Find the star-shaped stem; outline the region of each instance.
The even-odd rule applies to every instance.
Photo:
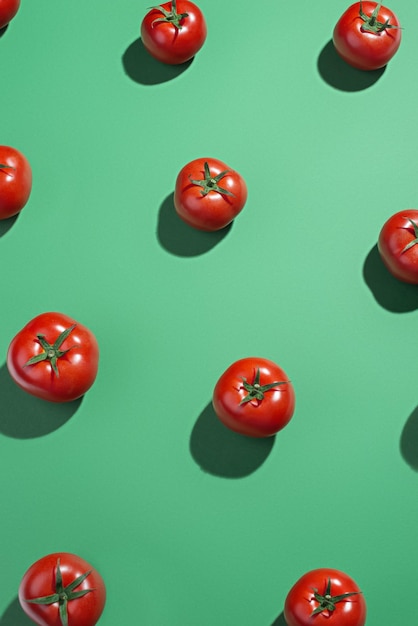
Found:
[[[30,358],[24,365],[24,367],[38,363],[45,360],[49,361],[53,370],[57,377],[59,377],[59,373],[57,363],[58,359],[65,355],[70,350],[76,346],[73,346],[65,350],[60,350],[61,345],[65,341],[76,326],[76,324],[74,324],[61,333],[52,345],[48,342],[43,334],[38,334],[37,338],[44,351]]]
[[[406,245],[401,252],[402,255],[405,251],[406,251],[411,248],[418,243],[418,226],[416,222],[409,218],[406,218],[411,224],[413,226],[415,238]]]
[[[219,193],[223,195],[234,196],[234,194],[228,190],[221,187],[218,184],[222,178],[228,174],[230,170],[225,170],[215,176],[211,176],[209,165],[206,161],[204,164],[204,179],[193,180],[189,175],[189,179],[192,184],[202,187],[202,189],[200,192],[202,196],[206,196],[209,192],[213,191]]]
[[[243,387],[249,393],[241,400],[240,405],[244,404],[253,400],[257,400],[260,402],[264,399],[264,395],[266,391],[270,390],[277,386],[282,385],[287,383],[289,381],[280,381],[271,383],[264,385],[260,385],[260,370],[261,369],[257,368],[253,383],[248,383],[247,379],[243,377]]]
[[[336,608],[336,604],[345,600],[353,595],[357,595],[362,592],[349,592],[335,596],[331,596],[331,579],[328,579],[326,590],[324,595],[319,594],[318,589],[314,589],[314,596],[319,605],[311,614],[311,616],[318,614],[324,611],[328,611],[333,612]]]
[[[176,29],[180,30],[182,27],[181,21],[189,15],[188,13],[177,13],[176,0],[172,0],[171,5],[171,10],[167,11],[164,7],[160,5],[156,6],[150,8],[158,10],[163,14],[163,17],[156,18],[152,23],[152,27],[156,23],[162,22],[166,22],[170,23],[174,25]]]
[[[57,603],[60,605],[58,607],[60,619],[62,626],[68,626],[68,614],[67,605],[69,601],[74,600],[83,596],[90,592],[94,591],[94,589],[85,589],[78,591],[74,591],[90,574],[92,570],[90,570],[79,576],[68,585],[64,587],[62,579],[62,575],[60,567],[60,560],[58,558],[55,575],[55,593],[45,596],[29,599],[25,598],[25,602],[36,604],[47,605]]]
[[[363,11],[362,6],[362,0],[360,0],[360,6],[359,13],[361,18],[364,22],[361,27],[362,30],[367,32],[378,33],[382,32],[388,29],[395,29],[400,28],[396,25],[390,24],[388,19],[383,23],[377,20],[378,14],[381,7],[381,2],[378,3],[373,11],[371,16],[366,15]]]

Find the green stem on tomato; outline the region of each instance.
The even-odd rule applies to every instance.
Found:
[[[65,350],[60,350],[61,345],[65,341],[76,326],[76,324],[74,324],[61,333],[52,345],[48,342],[43,334],[38,334],[37,338],[44,351],[30,358],[24,365],[24,367],[36,364],[42,361],[49,361],[53,370],[57,377],[59,377],[58,364],[57,366],[58,359],[65,355],[70,350],[76,346],[73,346]]]
[[[243,387],[249,393],[241,400],[240,405],[244,404],[253,400],[257,400],[261,402],[264,398],[265,392],[272,389],[277,386],[285,384],[289,381],[280,381],[271,383],[264,385],[260,385],[260,370],[261,369],[257,368],[253,383],[248,383],[247,378],[242,378],[243,382]]]
[[[78,577],[65,587],[63,586],[62,575],[60,565],[60,560],[58,557],[55,575],[55,593],[47,596],[44,596],[31,599],[23,599],[28,603],[44,605],[54,604],[54,603],[58,602],[59,613],[62,626],[68,626],[68,612],[67,607],[68,601],[79,598],[95,590],[93,589],[85,589],[78,591],[74,591],[90,574],[92,570],[86,572]]]
[[[204,179],[192,179],[189,175],[189,179],[192,184],[200,186],[202,188],[200,192],[202,196],[206,196],[209,192],[213,191],[219,193],[223,195],[233,196],[234,197],[233,193],[219,186],[219,182],[228,174],[230,170],[225,170],[215,176],[211,176],[209,165],[206,161],[204,164]]]
[[[361,27],[363,31],[375,33],[375,34],[383,32],[388,29],[396,29],[400,27],[396,25],[390,24],[388,19],[383,23],[377,20],[378,14],[381,7],[381,1],[377,4],[371,16],[366,15],[363,11],[362,0],[360,0],[360,5],[359,14],[361,18],[364,22]]]
[[[324,595],[319,594],[318,589],[314,589],[314,596],[316,601],[319,602],[319,606],[311,613],[311,616],[318,614],[324,611],[328,611],[333,612],[336,608],[336,604],[343,601],[349,597],[360,594],[362,592],[349,592],[335,596],[332,596],[331,591],[331,579],[328,579],[326,590]]]
[[[411,248],[418,243],[418,226],[416,222],[409,218],[405,218],[410,222],[413,227],[415,236],[415,238],[410,242],[402,249],[401,254],[402,254],[406,251]]]
[[[163,13],[163,17],[156,18],[152,23],[153,27],[155,23],[162,22],[166,22],[170,23],[174,25],[176,29],[180,30],[182,27],[181,21],[189,15],[188,13],[177,13],[177,9],[176,0],[172,0],[171,5],[171,10],[167,11],[164,7],[160,5],[152,7],[151,8],[161,11]]]

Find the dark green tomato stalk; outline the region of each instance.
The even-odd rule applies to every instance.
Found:
[[[61,344],[65,341],[76,326],[76,324],[74,324],[63,331],[58,337],[54,344],[49,344],[44,335],[40,334],[36,336],[44,351],[28,360],[24,365],[24,367],[38,363],[45,360],[49,361],[53,370],[57,377],[59,377],[59,373],[57,363],[58,359],[65,355],[70,350],[76,346],[73,346],[64,351],[60,350]]]
[[[163,13],[163,17],[157,18],[152,22],[152,27],[155,23],[162,22],[167,22],[173,24],[179,31],[182,27],[181,20],[188,17],[189,13],[177,13],[176,0],[172,0],[171,5],[171,9],[172,10],[168,11],[163,7],[161,5],[152,7],[151,8],[159,10]]]
[[[243,378],[243,387],[249,393],[241,400],[240,405],[244,404],[253,400],[257,400],[261,402],[264,398],[264,393],[269,390],[279,385],[287,384],[287,381],[283,381],[275,382],[265,385],[260,385],[260,370],[261,369],[257,368],[253,383],[248,383],[246,379],[247,378]]]
[[[418,243],[418,225],[412,219],[406,218],[411,224],[413,226],[415,237],[410,243],[405,246],[401,252],[402,255],[405,251],[406,251],[411,248]]]
[[[396,29],[400,27],[389,23],[389,19],[383,23],[378,21],[377,17],[381,6],[381,1],[377,4],[371,16],[366,15],[363,11],[362,6],[362,0],[360,0],[360,8],[359,12],[360,16],[364,23],[361,27],[362,30],[367,32],[378,33],[382,32],[388,29]]]
[[[67,607],[68,601],[75,600],[95,590],[93,589],[85,589],[78,591],[74,591],[90,574],[92,570],[90,570],[81,575],[65,587],[63,586],[61,569],[60,568],[60,560],[58,558],[55,577],[55,593],[48,596],[40,597],[32,599],[25,599],[25,602],[35,604],[49,605],[50,604],[59,603],[59,613],[62,626],[68,626],[68,612]]]
[[[319,605],[311,614],[311,616],[318,614],[324,611],[328,611],[333,612],[336,608],[336,604],[343,601],[349,597],[356,595],[362,592],[348,592],[340,595],[334,596],[331,595],[331,581],[332,580],[328,579],[326,590],[324,595],[319,594],[318,590],[314,588],[314,596]]]
[[[12,166],[11,166],[4,164],[0,164],[0,170],[4,170],[9,169],[15,170],[16,169]]]
[[[191,183],[199,186],[203,188],[200,192],[202,196],[206,196],[209,192],[214,191],[224,195],[235,196],[232,192],[221,187],[218,184],[223,177],[228,174],[230,170],[225,170],[213,177],[211,175],[209,166],[207,162],[204,163],[204,172],[205,176],[204,179],[196,180],[189,178]]]

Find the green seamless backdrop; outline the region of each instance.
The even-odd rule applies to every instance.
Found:
[[[368,626],[414,624],[417,589],[418,390],[415,345],[418,299],[416,288],[397,283],[382,267],[375,247],[380,227],[393,212],[418,206],[417,170],[416,79],[418,6],[410,0],[397,0],[390,5],[404,26],[402,46],[386,69],[371,75],[352,70],[337,59],[330,43],[334,24],[349,4],[339,0],[262,3],[199,0],[208,24],[207,43],[187,67],[165,69],[148,58],[139,41],[139,27],[148,5],[132,1],[51,2],[23,0],[19,13],[0,38],[1,97],[0,142],[20,149],[32,163],[34,182],[30,201],[17,219],[0,224],[0,351],[0,496],[0,626],[30,626],[17,603],[17,587],[26,568],[42,555],[61,550],[77,553],[98,568],[107,583],[108,601],[99,626],[284,626],[282,611],[286,593],[303,572],[323,565],[343,569],[358,582],[368,603]],[[95,332],[102,352],[97,382],[82,400],[66,406],[48,405],[17,390],[6,371],[5,356],[10,339],[31,317],[48,310],[63,311]],[[209,402],[218,377],[234,359],[255,355],[269,357],[284,368],[294,384],[297,399],[294,419],[273,439],[255,442],[232,434],[217,423]],[[244,175],[249,189],[248,205],[230,228],[213,236],[186,228],[173,213],[172,196],[176,174],[186,162],[205,155],[221,159]]]

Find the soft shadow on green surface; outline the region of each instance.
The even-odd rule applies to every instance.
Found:
[[[17,596],[10,604],[3,615],[0,618],[0,626],[33,626],[34,622],[26,615],[21,607]]]
[[[0,38],[4,35],[8,28],[8,25],[4,26],[1,30],[0,28]]]
[[[7,219],[1,220],[0,221],[0,238],[4,235],[12,228],[16,221],[19,216],[19,214],[16,215]]]
[[[408,419],[401,434],[400,445],[401,453],[404,459],[413,470],[418,471],[418,406],[411,414]]]
[[[214,475],[229,478],[239,478],[247,476],[254,472],[264,463],[271,451],[275,441],[275,437],[264,438],[260,439],[242,436],[225,427],[216,416],[211,402],[209,402],[196,421],[190,437],[190,451],[195,461],[204,471]]]
[[[370,251],[366,258],[363,269],[363,276],[366,283],[378,303],[387,310],[397,313],[401,313],[413,311],[418,308],[418,286],[405,283],[393,277],[384,265],[376,244]]]
[[[386,66],[378,70],[366,71],[359,70],[346,63],[337,53],[331,39],[324,47],[319,55],[317,65],[319,73],[324,81],[334,88],[344,91],[351,92],[363,90],[371,86],[379,80],[386,68]]]
[[[162,203],[159,210],[157,234],[161,246],[171,253],[175,255],[187,257],[200,255],[206,253],[219,243],[230,231],[232,227],[232,223],[219,231],[211,232],[200,231],[189,226],[178,217],[174,205],[174,193],[171,193]]]
[[[11,378],[6,365],[0,367],[0,433],[10,437],[24,439],[40,437],[55,431],[68,421],[78,409],[83,398],[67,403],[53,403],[42,400],[28,394],[17,386]]]
[[[153,85],[163,83],[168,81],[174,79],[190,67],[193,59],[179,65],[170,65],[159,62],[148,53],[143,44],[140,37],[127,47],[123,55],[122,60],[126,74],[135,82],[145,85]]]
[[[287,626],[286,622],[285,621],[283,611],[271,625],[272,626]]]

